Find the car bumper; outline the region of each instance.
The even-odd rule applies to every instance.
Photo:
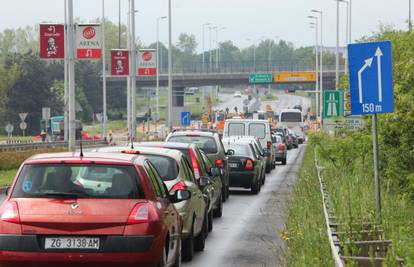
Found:
[[[101,237],[101,247],[97,251],[85,250],[44,250],[44,237],[33,235],[0,235],[0,262],[2,267],[13,266],[13,267],[24,266],[55,266],[59,263],[59,267],[76,264],[84,264],[88,266],[109,266],[121,263],[124,266],[133,266],[139,263],[145,266],[154,266],[160,257],[161,249],[158,249],[154,242],[155,238],[152,236],[111,236]]]
[[[229,185],[232,187],[241,187],[250,188],[250,187],[254,181],[255,177],[255,172],[253,171],[233,171],[230,173],[229,180]]]

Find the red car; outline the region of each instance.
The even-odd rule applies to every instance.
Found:
[[[180,266],[181,231],[182,227],[181,218],[172,204],[190,198],[190,191],[178,190],[174,195],[170,195],[154,167],[145,157],[130,154],[86,153],[82,157],[73,153],[55,153],[35,156],[25,161],[20,168],[6,199],[0,208],[0,266],[112,266]]]

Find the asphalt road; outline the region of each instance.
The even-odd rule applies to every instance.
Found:
[[[281,109],[291,108],[296,105],[302,105],[303,111],[307,111],[307,108],[311,107],[311,101],[309,98],[296,95],[292,94],[278,93],[273,94],[279,99],[272,101],[263,101],[261,107],[264,111],[264,107],[268,104],[271,105],[273,110],[279,113]],[[235,97],[231,94],[221,93],[223,94],[219,94],[219,98],[222,102],[217,107],[224,110],[228,107],[230,110],[230,112],[234,112],[234,107],[237,107],[239,112],[243,110],[243,100],[248,98],[247,96]]]
[[[266,182],[261,191],[258,195],[251,195],[250,192],[242,189],[232,188],[230,198],[225,204],[222,218],[215,219],[213,232],[210,233],[207,239],[205,250],[196,254],[194,258],[191,262],[183,263],[184,267],[226,267],[235,266],[240,267],[244,266],[248,267],[257,266],[281,266],[285,265],[283,261],[283,252],[284,244],[280,237],[280,234],[284,227],[285,220],[284,213],[288,198],[297,175],[300,164],[303,156],[304,147],[303,145],[298,149],[293,149],[288,152],[288,162],[286,166],[278,165],[266,178]]]

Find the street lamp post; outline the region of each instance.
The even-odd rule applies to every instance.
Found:
[[[218,71],[220,59],[220,49],[219,34],[219,30],[223,30],[227,29],[227,27],[223,27],[219,28],[216,27],[216,40],[217,44],[216,59],[216,68]]]
[[[336,89],[338,88],[339,84],[339,14],[339,0],[335,0],[337,1],[337,13],[336,30],[336,59],[335,63],[336,67],[335,76],[335,81]]]
[[[136,132],[136,72],[135,74],[136,66],[136,57],[135,34],[135,13],[137,12],[135,9],[135,0],[129,0],[129,26],[128,42],[129,56],[129,97],[127,100],[129,104],[129,121],[130,125],[129,126],[129,133],[131,138],[135,140]]]
[[[107,98],[106,77],[106,58],[105,37],[105,5],[104,0],[102,0],[102,64],[103,94],[103,99],[102,130],[102,138],[106,139],[107,127]]]
[[[172,118],[173,109],[172,108],[172,47],[172,23],[171,0],[169,0],[168,3],[168,10],[169,34],[168,41],[169,45],[168,56],[168,126],[169,130],[172,130],[173,123]]]
[[[161,16],[163,17],[158,17],[156,20],[156,31],[157,45],[156,49],[157,53],[156,58],[156,112],[158,115],[159,116],[159,75],[159,34],[159,24],[160,20],[168,18],[165,16]]]
[[[318,93],[319,83],[319,77],[318,72],[319,74],[319,69],[318,50],[319,52],[318,46],[319,48],[318,40],[319,34],[318,36],[318,31],[319,21],[317,17],[313,16],[309,16],[307,17],[315,20],[315,22],[313,23],[311,23],[312,28],[316,29],[315,30],[315,62],[316,68],[315,66],[316,72],[315,92],[315,101],[316,105],[315,112],[317,114],[319,114],[319,97]]]
[[[320,73],[319,93],[319,105],[320,103],[319,110],[319,114],[321,125],[322,128],[323,124],[322,116],[323,110],[323,54],[324,50],[323,41],[323,11],[321,10],[316,10],[314,9],[310,12],[316,13],[320,15],[320,69],[319,67]]]
[[[205,27],[211,25],[211,23],[204,23],[202,26],[202,53],[203,51],[202,56],[202,69],[204,72],[205,66]]]
[[[212,47],[212,41],[213,43],[212,36],[212,30],[216,30],[217,28],[217,26],[213,26],[209,27],[209,67],[210,71],[213,67],[212,63],[213,64],[212,60],[213,62]]]
[[[346,43],[349,44],[350,42],[349,34],[350,32],[349,24],[350,20],[350,2],[349,2],[346,0],[336,0],[338,1],[346,4],[347,6],[346,26]],[[345,74],[347,74],[348,64],[348,58],[346,54],[345,59]],[[346,48],[346,53],[348,53],[347,50]]]

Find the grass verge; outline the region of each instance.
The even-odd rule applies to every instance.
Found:
[[[287,242],[286,261],[287,266],[333,266],[330,249],[326,232],[326,228],[323,211],[318,179],[314,165],[313,152],[314,145],[310,142],[307,146],[298,178],[294,186],[291,200],[287,211],[288,215],[286,229],[282,234],[282,238]]]
[[[0,187],[2,187],[9,186],[11,183],[15,175],[16,175],[17,169],[12,169],[10,170],[0,170]]]
[[[278,100],[278,97],[274,95],[268,95],[270,94],[261,96],[261,101],[274,101]]]

